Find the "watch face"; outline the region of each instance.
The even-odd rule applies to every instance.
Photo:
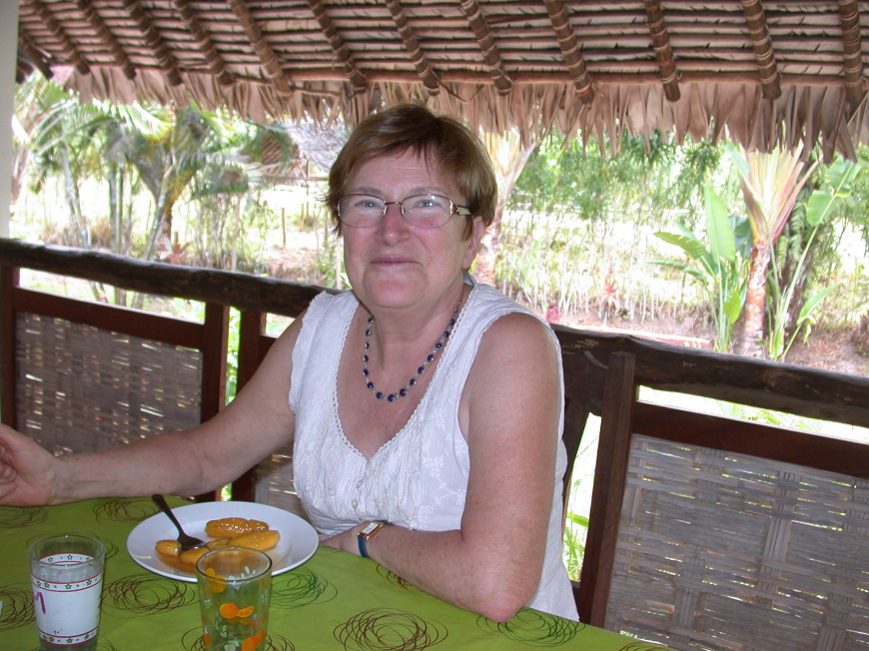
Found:
[[[367,524],[361,532],[363,535],[367,535],[379,528],[382,524],[378,522],[371,522]]]

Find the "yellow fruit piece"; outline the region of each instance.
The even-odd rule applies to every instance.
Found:
[[[208,581],[207,584],[208,588],[212,594],[218,594],[224,591],[226,587],[225,581],[225,577],[219,575],[213,567],[207,567],[205,571],[205,575],[217,580]]]
[[[210,551],[210,549],[206,546],[186,550],[180,553],[179,559],[184,563],[195,567],[196,563],[201,556]]]
[[[180,543],[176,540],[160,540],[155,544],[156,551],[160,554],[172,557],[180,555]]]
[[[256,531],[268,530],[269,526],[266,522],[255,520],[251,520],[239,517],[227,517],[218,519],[211,520],[206,523],[205,531],[208,536],[222,538],[229,538]]]
[[[206,547],[211,550],[226,546],[229,544],[229,538],[216,538],[211,540],[206,543]]]
[[[275,530],[266,530],[264,531],[256,531],[237,536],[230,539],[229,544],[233,546],[247,547],[263,551],[269,550],[277,545],[281,534]]]

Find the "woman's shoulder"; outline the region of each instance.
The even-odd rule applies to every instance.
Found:
[[[309,304],[305,314],[305,323],[319,322],[323,319],[336,314],[352,313],[355,309],[358,303],[352,292],[348,291],[332,292],[324,290],[315,296]]]
[[[526,307],[489,285],[481,284],[475,284],[469,303],[469,320],[474,322],[485,331],[489,331],[494,327],[498,332],[509,335],[514,333],[519,336],[532,332],[544,333],[550,329],[548,324],[542,318]]]
[[[471,328],[479,331],[479,347],[478,354],[488,355],[494,350],[513,350],[517,355],[521,350],[533,355],[542,354],[548,357],[552,352],[560,353],[560,345],[549,323],[531,310],[489,285],[476,284],[471,299],[472,306],[468,319],[471,323]]]

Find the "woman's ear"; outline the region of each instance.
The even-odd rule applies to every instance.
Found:
[[[483,219],[479,216],[474,216],[470,222],[470,233],[466,242],[467,247],[465,255],[463,259],[463,269],[469,269],[481,247],[481,241],[486,229]]]

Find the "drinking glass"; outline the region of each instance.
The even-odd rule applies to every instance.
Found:
[[[71,534],[57,534],[35,540],[28,547],[35,618],[41,650],[68,649],[82,650],[95,648],[99,621],[105,550],[104,545],[98,540],[89,536]]]
[[[266,553],[251,548],[227,546],[206,553],[197,562],[197,577],[204,634],[203,638],[204,648],[216,651],[258,651],[266,648],[266,637],[270,599],[272,560]]]

